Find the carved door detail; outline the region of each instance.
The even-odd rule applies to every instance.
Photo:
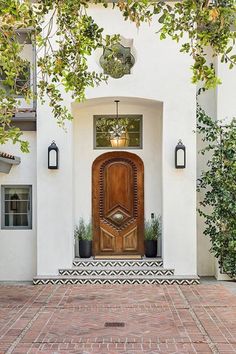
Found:
[[[144,244],[144,175],[143,161],[137,155],[126,152],[109,152],[98,157],[93,163],[92,178],[92,193],[93,215],[93,251],[94,255],[122,255],[143,254]]]

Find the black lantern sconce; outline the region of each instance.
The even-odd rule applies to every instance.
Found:
[[[176,147],[175,148],[175,168],[178,169],[182,169],[186,167],[186,149],[181,140],[180,139]]]
[[[54,140],[48,148],[48,169],[58,169],[59,167],[59,150],[55,142]]]

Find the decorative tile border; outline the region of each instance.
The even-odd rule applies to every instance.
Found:
[[[140,260],[85,260],[74,260],[73,262],[73,266],[78,267],[94,267],[92,268],[99,267],[149,267],[162,267],[163,265],[163,261],[161,260],[147,260],[142,259]]]
[[[59,270],[59,274],[65,276],[85,276],[83,275],[90,276],[128,276],[126,277],[133,276],[141,276],[139,277],[146,276],[173,275],[175,270],[171,269],[135,269],[129,268],[131,269],[112,269],[108,267],[105,270],[103,266],[103,269],[61,269]]]
[[[171,285],[175,284],[180,285],[190,285],[199,284],[199,279],[188,279],[174,278],[170,279],[170,278],[166,279],[162,278],[142,279],[143,278],[137,279],[130,279],[126,278],[122,279],[112,279],[100,278],[92,279],[94,278],[84,279],[79,278],[69,279],[62,279],[58,278],[50,278],[44,279],[46,278],[39,279],[41,278],[36,278],[32,281],[34,285],[46,285],[50,284],[57,285],[64,285],[87,284],[106,284],[110,285],[115,284],[131,284],[129,285],[138,284],[150,284]]]

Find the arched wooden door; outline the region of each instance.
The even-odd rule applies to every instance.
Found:
[[[137,155],[127,152],[114,151],[106,153],[101,155],[94,161],[92,169],[92,207],[93,229],[93,253],[95,256],[114,255],[143,255],[144,251],[144,169],[142,160]]]

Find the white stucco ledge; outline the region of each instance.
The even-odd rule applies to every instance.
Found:
[[[2,152],[0,152],[0,172],[8,174],[10,171],[13,165],[19,165],[21,161],[20,157],[15,156]]]

